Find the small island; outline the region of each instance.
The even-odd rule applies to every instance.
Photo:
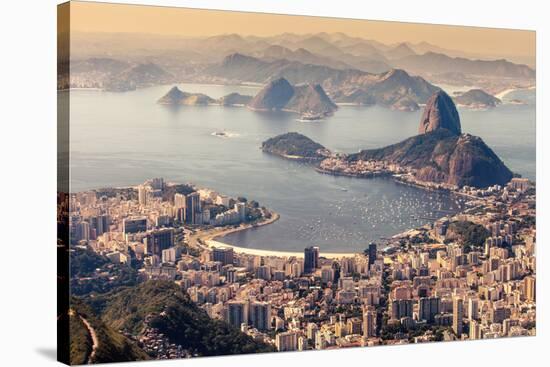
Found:
[[[328,157],[331,153],[324,146],[297,132],[290,132],[269,139],[262,143],[261,149],[264,152],[282,157],[288,159],[302,161],[318,161]]]
[[[163,105],[184,105],[188,106],[205,105],[239,106],[246,106],[252,98],[251,96],[242,95],[238,93],[231,93],[218,99],[215,99],[201,93],[191,93],[182,91],[176,86],[174,86],[162,97],[156,102]]]
[[[284,78],[279,78],[267,84],[252,100],[248,106],[251,110],[258,111],[285,111],[299,114],[306,117],[310,116],[310,120],[315,120],[332,115],[338,107],[328,96],[319,84],[308,84],[292,85]]]

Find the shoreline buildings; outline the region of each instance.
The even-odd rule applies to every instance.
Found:
[[[71,199],[71,222],[74,251],[91,250],[107,257],[113,266],[99,269],[94,276],[73,279],[76,284],[89,282],[111,274],[118,267],[135,267],[138,282],[159,279],[175,282],[212,318],[223,320],[254,338],[272,345],[279,351],[287,351],[428,342],[443,340],[479,339],[536,334],[536,264],[535,193],[521,183],[469,192],[472,197],[469,208],[454,216],[439,219],[425,226],[392,237],[381,247],[374,243],[368,244],[364,252],[338,258],[326,258],[318,246],[304,247],[304,257],[250,254],[227,247],[211,248],[202,243],[200,233],[211,233],[220,222],[244,223],[255,213],[260,220],[266,218],[256,203],[232,199],[203,189],[167,184],[158,180],[156,184],[143,185],[134,190],[123,190],[100,200],[91,193],[74,194]],[[143,199],[139,193],[146,186],[148,195]]]

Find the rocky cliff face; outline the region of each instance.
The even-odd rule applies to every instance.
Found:
[[[248,106],[254,110],[264,111],[279,110],[283,109],[290,100],[294,94],[294,89],[290,83],[284,78],[279,78],[268,83],[251,101]]]
[[[481,138],[466,134],[458,135],[447,129],[439,129],[409,138],[401,142],[384,148],[367,150],[348,156],[349,160],[385,160],[415,169],[417,179],[424,181],[445,183],[460,186],[486,187],[496,184],[504,185],[512,178],[512,173],[492,150],[485,144]]]
[[[461,135],[461,127],[458,112],[450,96],[446,95],[448,94],[441,90],[430,97],[427,102],[423,115],[420,122],[419,130],[419,134],[423,134],[441,129],[446,129],[457,135]]]
[[[512,178],[512,173],[492,150],[485,144],[481,138],[467,134],[461,134],[461,129],[459,115],[451,98],[443,91],[438,91],[429,99],[420,123],[419,135],[409,138],[399,143],[378,149],[365,150],[349,156],[348,160],[382,160],[391,162],[414,169],[416,178],[422,181],[445,183],[460,186],[486,187],[496,184],[504,185]]]
[[[327,95],[320,85],[305,84],[305,85],[294,86],[294,94],[291,99],[283,109],[299,113],[312,113],[326,115],[332,114],[337,108],[337,107]]]
[[[279,78],[268,83],[252,100],[248,105],[250,109],[260,111],[267,111],[282,110],[299,113],[308,113],[324,115],[329,115],[338,108],[326,94],[320,85],[305,84],[301,85],[293,86],[284,78]]]

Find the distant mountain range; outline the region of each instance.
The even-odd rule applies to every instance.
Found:
[[[453,98],[457,104],[474,108],[491,108],[496,106],[502,103],[501,100],[491,95],[480,89],[472,89],[468,91],[458,95]]]
[[[506,59],[514,63],[534,65],[534,59],[527,62],[525,57],[511,58],[507,55],[477,54],[445,48],[425,42],[416,43],[404,42],[393,44],[386,44],[373,40],[349,36],[343,33],[333,33],[299,34],[285,33],[269,37],[247,36],[235,34],[225,34],[208,37],[187,38],[140,34],[103,34],[75,32],[72,36],[72,46],[71,51],[75,57],[80,59],[95,57],[129,58],[135,62],[137,58],[141,62],[146,58],[157,63],[163,58],[173,60],[179,58],[191,63],[210,63],[217,62],[226,55],[237,52],[261,57],[264,52],[268,58],[271,46],[281,46],[291,51],[305,50],[317,57],[329,58],[336,62],[366,71],[377,73],[401,66],[390,61],[404,57],[432,53],[444,54],[452,58],[458,57],[474,60],[493,60]],[[385,65],[386,69],[372,69],[360,68],[361,64],[379,67]],[[327,66],[336,67],[337,63]],[[144,44],[150,45],[144,48]]]
[[[418,109],[418,104],[423,104],[438,88],[432,85],[420,77],[411,76],[403,70],[392,70],[379,74],[374,74],[352,69],[341,70],[319,65],[304,64],[294,61],[280,60],[268,62],[249,56],[238,54],[228,55],[220,64],[207,68],[206,72],[218,77],[224,77],[233,82],[244,82],[267,83],[271,80],[283,78],[294,84],[305,83],[320,84],[329,94],[335,102],[368,105],[378,104],[399,109],[412,110]]]
[[[123,91],[154,85],[184,82],[227,84],[255,83],[264,85],[273,80],[284,78],[292,84],[320,84],[335,102],[367,105],[378,104],[401,110],[416,110],[436,89],[430,81],[444,84],[450,82],[462,85],[476,85],[492,93],[515,87],[532,87],[537,73],[531,67],[502,59],[485,60],[468,58],[458,52],[446,49],[423,42],[415,44],[406,42],[390,45],[371,40],[348,36],[342,33],[323,33],[304,35],[285,33],[280,35],[268,37],[245,36],[229,34],[203,38],[185,38],[144,35],[142,41],[136,35],[115,35],[111,38],[101,35],[76,34],[71,71],[71,87],[93,87],[116,91]],[[152,44],[150,48],[137,47],[146,40]]]
[[[98,88],[110,91],[115,91],[119,92],[133,90],[144,87],[175,82],[175,76],[158,65],[150,62],[146,63],[133,63],[121,61],[110,58],[91,58],[84,60],[76,60],[71,63],[71,87]]]
[[[421,55],[409,55],[394,61],[394,65],[417,74],[439,74],[451,72],[458,72],[468,75],[496,77],[524,78],[531,79],[535,78],[535,71],[526,65],[515,64],[504,59],[487,61],[488,60],[474,60],[458,57],[450,57],[444,54],[432,52],[428,52]]]
[[[416,110],[419,108],[418,104],[424,104],[429,97],[434,93],[440,89],[429,83],[423,78],[409,75],[406,71],[398,69],[393,69],[387,72],[379,74],[358,73],[352,72],[339,76],[328,79],[323,85],[330,91],[334,93],[334,100],[341,103],[376,104],[396,109],[407,110]]]

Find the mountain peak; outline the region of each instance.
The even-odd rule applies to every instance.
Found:
[[[441,89],[428,99],[423,115],[420,122],[419,130],[419,134],[423,134],[440,129],[446,129],[456,135],[461,135],[461,127],[459,115],[454,102],[448,94]]]
[[[253,99],[248,106],[253,110],[264,111],[283,110],[302,114],[307,113],[318,114],[322,116],[330,115],[337,107],[327,95],[321,86],[317,84],[303,84],[292,86],[285,78],[281,77],[270,81]]]
[[[397,59],[413,55],[416,55],[416,53],[408,44],[403,42],[399,44],[387,51],[386,50],[386,55],[391,58],[396,59]]]
[[[395,68],[390,70],[383,74],[382,78],[383,80],[390,79],[398,79],[407,78],[410,76],[409,75],[406,71],[402,69],[397,69]]]
[[[269,82],[252,100],[249,105],[250,109],[261,110],[280,110],[288,103],[294,94],[294,87],[284,78],[280,77]]]
[[[222,65],[228,65],[235,62],[242,62],[250,60],[257,60],[253,57],[249,56],[237,52],[230,54],[223,58]]]

